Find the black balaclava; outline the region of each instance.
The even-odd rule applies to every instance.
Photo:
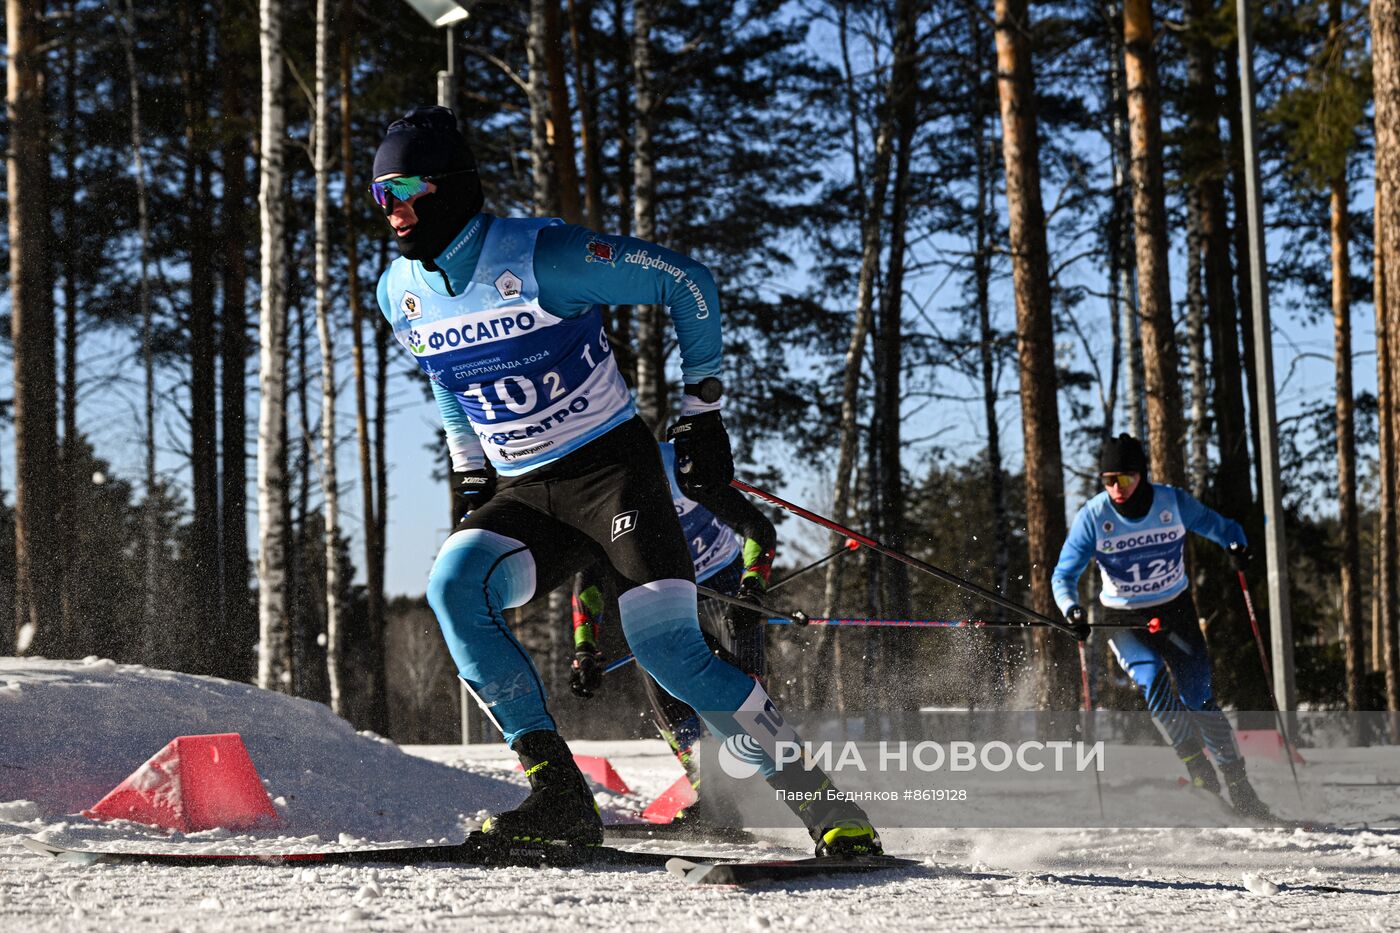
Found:
[[[436,189],[433,193],[421,196],[412,204],[418,220],[410,234],[394,239],[402,255],[432,267],[432,260],[442,253],[472,217],[481,210],[484,198],[474,158],[457,128],[455,115],[450,109],[437,106],[416,107],[390,124],[373,160],[373,179],[392,174],[430,176],[461,172],[435,181]]]
[[[1110,496],[1110,504],[1123,517],[1134,520],[1144,517],[1150,509],[1153,499],[1153,489],[1148,479],[1146,454],[1140,441],[1125,432],[1114,438],[1110,438],[1102,448],[1099,466],[1099,473],[1139,473],[1141,480],[1131,496],[1121,504],[1114,502]]]

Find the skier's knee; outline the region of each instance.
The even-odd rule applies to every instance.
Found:
[[[445,628],[449,619],[454,627],[490,620],[494,612],[524,604],[534,595],[536,566],[523,542],[481,529],[467,529],[453,534],[443,545],[430,572],[427,590],[428,602]]]
[[[669,693],[688,703],[695,686],[704,680],[708,664],[715,660],[700,630],[696,616],[695,586],[684,580],[665,580],[633,588],[619,596],[619,611],[624,632],[638,662]]]

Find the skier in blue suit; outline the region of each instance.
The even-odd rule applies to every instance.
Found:
[[[554,219],[502,218],[483,212],[483,192],[473,158],[447,108],[422,107],[391,124],[374,157],[372,189],[401,253],[378,282],[378,302],[399,343],[430,380],[469,512],[442,546],[430,574],[427,594],[461,677],[521,760],[532,790],[519,808],[493,817],[483,828],[488,835],[594,845],[603,839],[599,811],[547,708],[544,687],[533,662],[507,626],[503,613],[559,586],[601,555],[608,563],[624,633],[638,661],[669,692],[702,713],[713,733],[764,750],[755,762],[773,785],[786,791],[822,855],[880,853],[879,837],[859,806],[826,792],[831,782],[819,769],[775,767],[778,743],[800,741],[758,683],[710,651],[698,626],[694,571],[655,441],[639,416],[612,353],[599,305],[665,305],[676,331],[685,386],[679,419],[667,431],[684,469],[678,482],[693,497],[728,484],[734,475],[730,444],[720,413],[721,330],[718,294],[708,269],[688,257],[637,238],[603,235]]]
[[[1148,481],[1146,455],[1139,440],[1123,433],[1105,444],[1099,462],[1104,489],[1078,511],[1052,576],[1055,601],[1069,622],[1084,636],[1089,630],[1085,611],[1078,601],[1078,581],[1092,558],[1097,561],[1101,577],[1105,622],[1137,627],[1116,632],[1109,642],[1116,658],[1145,699],[1155,721],[1182,760],[1194,786],[1219,794],[1222,786],[1203,751],[1208,748],[1225,780],[1233,808],[1247,816],[1268,817],[1269,812],[1251,786],[1230,725],[1214,698],[1211,683],[1211,663],[1189,589],[1184,550],[1188,531],[1202,536],[1227,549],[1241,568],[1248,559],[1247,541],[1241,526],[1198,502],[1184,490]]]

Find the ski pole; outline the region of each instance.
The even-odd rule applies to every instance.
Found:
[[[992,621],[952,619],[853,619],[804,617],[805,621],[797,621],[786,618],[768,618],[768,624],[777,625],[789,624],[843,626],[875,626],[953,628],[1028,628],[1043,627],[1045,623],[1026,621]],[[1142,629],[1146,626],[1123,623],[1108,623],[1093,626],[1094,629]]]
[[[977,620],[914,620],[892,619],[837,619],[807,618],[806,622],[799,622],[792,618],[784,616],[767,618],[765,623],[772,625],[877,626],[952,628],[1021,628],[1039,627],[1040,623],[1026,622],[985,622]],[[631,663],[634,659],[633,654],[627,654],[609,663],[604,669],[604,673],[610,673]],[[1106,623],[1093,625],[1093,629],[1132,629],[1145,627],[1131,624]]]
[[[1072,637],[1076,637],[1072,628],[1066,623],[1058,621],[973,583],[849,529],[793,503],[736,479],[730,482],[734,487],[764,499],[805,519],[851,539],[885,556],[899,561],[973,593],[1003,608],[1061,631]]]
[[[1081,681],[1085,719],[1086,740],[1092,744],[1092,737],[1091,733],[1094,708],[1092,698],[1089,673],[1087,650],[1087,640],[1081,640],[1078,644],[1078,648],[1081,671]],[[1106,820],[1102,793],[1101,780],[1098,769],[1094,768],[1097,800],[1101,818]]]
[[[815,568],[843,554],[857,550],[860,545],[855,539],[848,538],[841,548],[795,571],[768,587],[766,592],[771,592]]]
[[[784,621],[789,621],[796,624],[803,625],[807,624],[807,615],[800,610],[795,610],[789,613],[763,606],[759,603],[728,595],[703,585],[697,584],[696,589],[699,595],[754,612],[762,615],[769,612],[778,613],[785,617]]]
[[[1266,688],[1275,716],[1280,736],[1285,745],[1285,751],[1300,802],[1304,802],[1294,760],[1295,750],[1286,727],[1274,692],[1271,668],[1265,648],[1244,571],[1237,569],[1237,576],[1266,681]]]

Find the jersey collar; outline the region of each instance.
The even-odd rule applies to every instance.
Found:
[[[474,215],[466,224],[462,230],[433,262],[434,266],[448,277],[453,295],[461,295],[470,284],[481,254],[482,244],[493,217],[485,212]],[[426,277],[430,283],[440,277],[430,274]]]

